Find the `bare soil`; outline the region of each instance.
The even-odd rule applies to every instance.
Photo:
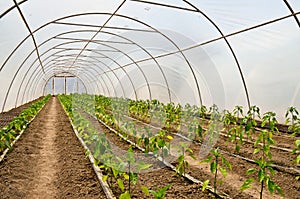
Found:
[[[241,192],[240,189],[245,180],[251,177],[257,178],[257,174],[250,176],[246,176],[246,171],[250,168],[257,168],[257,165],[238,158],[224,154],[222,155],[231,163],[233,170],[228,172],[227,178],[222,178],[220,173],[218,178],[221,179],[223,183],[218,183],[218,190],[222,191],[228,194],[233,198],[259,198],[260,184],[256,182],[254,182],[251,188]],[[282,189],[286,198],[300,198],[299,194],[300,192],[300,182],[294,178],[298,175],[294,172],[288,172],[285,170],[279,170],[275,169],[275,176],[272,178]],[[244,142],[239,153],[234,151],[234,143],[227,142],[227,138],[220,136],[215,146],[230,153],[234,153],[238,155],[252,159],[258,158],[258,155],[253,155],[254,146],[252,144]],[[190,167],[187,171],[187,173],[203,181],[208,179],[212,182],[214,176],[210,173],[209,164],[200,164],[201,159],[196,160],[186,157],[186,159],[189,163]],[[271,148],[271,152],[273,156],[273,163],[281,166],[299,169],[299,165],[295,165],[294,161],[296,156],[289,152]],[[283,133],[274,136],[279,146],[288,148],[289,149],[293,148],[293,142],[295,138]],[[263,194],[264,198],[283,198],[275,192],[273,195],[269,193],[267,187]],[[202,145],[191,144],[190,148],[194,151],[195,155],[199,154]],[[179,145],[177,144],[183,140],[175,136],[172,144]],[[136,122],[135,125],[140,127],[144,123]],[[177,163],[173,163],[175,167]]]
[[[202,188],[200,184],[194,183],[190,181],[183,177],[180,177],[176,172],[169,168],[164,165],[154,158],[148,157],[142,157],[142,152],[135,148],[133,150],[135,158],[148,164],[148,163],[152,164],[152,168],[146,171],[138,172],[138,181],[136,185],[131,184],[131,198],[146,199],[151,198],[155,198],[151,195],[147,196],[141,191],[141,186],[145,186],[149,189],[157,191],[158,189],[168,185],[169,184],[173,184],[170,188],[166,193],[165,199],[180,199],[184,198],[187,199],[200,198],[198,199],[216,198],[212,194],[207,191],[202,192],[201,190]],[[98,132],[105,133],[107,138],[111,144],[113,148],[112,149],[116,155],[120,157],[125,154],[128,149],[130,145],[129,144],[96,120],[87,114],[80,112],[83,116],[90,120],[93,126]],[[113,180],[111,184],[109,179],[108,181],[110,186],[115,196],[118,198],[121,193],[122,193],[116,182]],[[129,183],[124,180],[125,190],[128,190]]]
[[[88,159],[84,154],[84,150],[77,139],[72,129],[67,116],[61,106],[57,98],[51,98],[44,108],[29,126],[21,137],[14,146],[13,149],[0,164],[0,198],[80,198],[106,198]]]
[[[4,112],[0,113],[0,128],[2,128],[7,125],[9,124],[12,119],[20,114],[22,110],[26,109],[32,104],[37,101],[41,99],[42,98],[37,98],[39,99],[36,99],[32,101],[18,107],[12,109],[6,112]]]

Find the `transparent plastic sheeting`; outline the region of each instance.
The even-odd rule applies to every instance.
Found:
[[[210,106],[214,103],[222,109],[232,110],[235,105],[241,105],[246,109],[253,104],[259,106],[262,112],[274,110],[281,119],[288,106],[300,107],[300,85],[299,81],[300,69],[299,65],[300,61],[300,0],[247,0],[243,1],[231,0],[224,1],[218,0],[162,0],[128,0],[124,1],[84,0],[75,0],[71,2],[66,0],[23,0],[21,1],[0,1],[0,112],[5,111],[48,93],[53,94],[78,92],[139,99],[158,99],[164,102],[186,103]],[[68,77],[65,81],[64,76]]]

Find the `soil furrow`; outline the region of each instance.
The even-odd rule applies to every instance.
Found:
[[[60,104],[57,98],[51,98],[44,108],[29,126],[11,151],[0,164],[0,198],[93,198],[106,198],[104,193],[90,164],[89,160],[85,157],[83,148],[77,139],[72,129],[67,117]]]

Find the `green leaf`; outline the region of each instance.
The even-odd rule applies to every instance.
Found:
[[[260,183],[265,179],[265,173],[261,168],[258,172],[258,179]]]
[[[246,175],[249,175],[255,172],[256,171],[255,168],[251,168],[246,171]]]
[[[269,170],[272,176],[276,175],[275,174],[275,172],[273,168],[272,167],[268,167]]]
[[[178,156],[178,162],[183,162],[184,158],[184,155],[182,154]]]
[[[130,172],[129,176],[130,174],[130,182],[133,182],[131,183],[136,184],[138,180],[138,175],[139,174],[135,173]]]
[[[207,187],[209,183],[209,180],[205,180],[203,183],[202,187],[202,191],[204,191]]]
[[[126,193],[122,193],[119,197],[119,199],[131,199],[130,195],[128,191],[124,192]]]
[[[222,163],[224,165],[229,169],[232,170],[232,167],[230,163],[223,157],[221,157]]]
[[[139,170],[143,170],[148,169],[153,166],[151,165],[153,164],[147,164],[141,161],[138,161],[138,165],[137,169]]]
[[[300,156],[299,154],[296,158],[296,162],[297,164],[300,163]]]
[[[253,153],[254,154],[258,153],[260,150],[260,148],[256,148]]]
[[[269,179],[266,184],[267,184],[269,192],[272,194],[274,193],[275,187],[275,183],[268,178]]]
[[[212,156],[207,157],[204,161],[203,159],[200,163],[207,163],[211,161],[212,160]]]
[[[283,192],[280,186],[276,185],[275,184],[275,188],[278,193],[282,196],[284,196]]]
[[[102,179],[104,182],[107,181],[108,177],[108,175],[104,175],[103,174]]]
[[[197,133],[200,138],[202,138],[202,134],[203,130],[201,126],[199,124],[197,128]]]
[[[170,140],[173,140],[173,137],[169,135],[165,136]]]
[[[215,173],[215,172],[217,168],[217,163],[215,162],[211,162],[210,169],[211,173]]]
[[[296,140],[295,143],[295,145],[298,146],[296,147],[300,149],[300,140]]]
[[[141,186],[141,189],[146,196],[148,197],[150,194],[149,189],[145,186]]]
[[[248,122],[245,128],[245,131],[249,131],[250,130],[252,126],[250,122]]]
[[[220,168],[220,170],[223,176],[226,177],[227,176],[227,172],[225,168]]]
[[[123,176],[125,180],[129,180],[129,175],[127,173],[123,173]]]
[[[123,193],[124,191],[124,184],[122,180],[120,179],[118,179],[117,182],[119,187],[122,191]]]
[[[250,178],[246,180],[241,187],[240,190],[243,191],[251,187],[251,185],[250,185],[254,180],[254,178]]]

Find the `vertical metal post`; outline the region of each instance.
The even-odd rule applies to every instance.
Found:
[[[54,97],[55,91],[55,85],[54,76],[52,79],[52,94]]]
[[[64,78],[64,94],[66,94],[66,75]]]

